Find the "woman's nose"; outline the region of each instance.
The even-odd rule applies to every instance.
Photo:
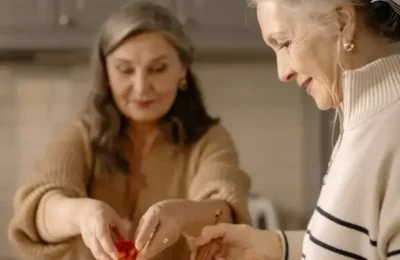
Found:
[[[150,82],[147,77],[146,75],[140,74],[139,73],[132,77],[132,83],[134,92],[136,92],[136,94],[143,94],[147,92],[150,88]]]
[[[278,74],[280,81],[284,82],[288,82],[292,80],[295,77],[296,73],[289,64],[288,62],[278,60],[277,63],[278,70]]]
[[[292,71],[288,71],[286,72],[285,72],[279,75],[279,77],[280,81],[284,82],[288,82],[292,80],[294,77],[295,73]]]

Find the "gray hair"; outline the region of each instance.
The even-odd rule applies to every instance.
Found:
[[[164,34],[171,44],[176,48],[179,53],[181,60],[185,62],[192,62],[193,56],[193,47],[191,41],[184,32],[182,24],[177,19],[168,9],[154,3],[142,1],[132,1],[132,2],[124,6],[110,17],[101,29],[102,35],[99,35],[99,47],[105,57],[118,47],[123,41],[132,36],[147,32],[157,31]]]
[[[316,30],[324,34],[328,33],[337,28],[337,26],[333,28],[331,27],[335,25],[332,21],[336,18],[332,15],[332,11],[340,7],[348,5],[354,5],[357,9],[363,13],[367,27],[378,35],[383,36],[393,42],[400,40],[400,14],[393,7],[383,8],[381,3],[385,1],[376,0],[378,1],[365,0],[285,0],[281,3],[286,5],[286,7],[298,17],[301,17],[312,22]],[[249,5],[255,7],[259,1],[268,1],[266,0],[248,0]]]

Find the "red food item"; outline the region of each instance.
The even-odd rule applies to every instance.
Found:
[[[136,248],[134,242],[132,241],[127,241],[122,239],[116,243],[115,244],[116,247],[119,253],[119,259],[122,260],[136,260],[137,255],[139,252]]]
[[[121,260],[136,260],[136,258],[139,252],[136,248],[134,242],[129,240],[125,240],[121,235],[117,228],[114,226],[110,226],[110,228],[117,237],[118,237],[119,241],[115,243],[115,245],[117,249],[119,254],[118,259]]]

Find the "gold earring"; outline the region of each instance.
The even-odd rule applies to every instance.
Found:
[[[179,85],[179,89],[183,91],[187,89],[187,80],[186,79],[182,79],[180,84]]]
[[[348,52],[352,51],[353,50],[355,46],[354,43],[350,42],[344,42],[343,45],[344,50]]]

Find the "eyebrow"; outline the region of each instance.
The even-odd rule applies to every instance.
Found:
[[[163,60],[169,58],[165,55],[161,55],[156,57],[152,59],[151,59],[149,63],[150,63]],[[115,60],[119,62],[126,63],[132,63],[132,60],[124,58],[116,57],[116,59]]]

